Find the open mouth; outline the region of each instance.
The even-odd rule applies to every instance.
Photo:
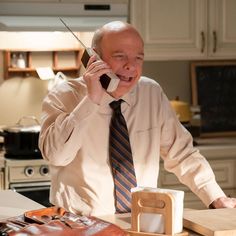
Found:
[[[117,75],[120,79],[122,81],[127,82],[131,82],[134,77],[130,77],[132,76],[128,77],[119,75]]]

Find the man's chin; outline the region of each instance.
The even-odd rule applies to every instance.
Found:
[[[123,81],[120,81],[120,82],[117,89],[114,92],[108,93],[115,98],[119,98],[126,94],[130,91],[133,86],[133,84],[131,83],[123,83]]]

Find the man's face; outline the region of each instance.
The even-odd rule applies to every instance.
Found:
[[[113,92],[111,94],[113,97],[118,98],[122,96],[128,92],[135,85],[139,79],[142,73],[142,69],[144,56],[143,42],[139,36],[135,31],[131,30],[124,30],[124,31],[105,34],[101,42],[101,54],[103,60],[111,67],[113,71],[120,79],[120,81],[117,89]]]

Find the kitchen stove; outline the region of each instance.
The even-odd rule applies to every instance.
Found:
[[[45,206],[52,206],[49,202],[50,178],[49,167],[45,159],[35,159],[34,158],[30,159],[28,156],[26,160],[21,158],[15,157],[15,159],[11,158],[9,159],[4,156],[4,152],[0,152],[0,159],[4,159],[4,183],[5,189],[11,189],[39,203]]]

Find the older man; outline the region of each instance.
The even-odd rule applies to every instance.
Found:
[[[117,163],[119,169],[129,156],[128,152],[132,152],[132,157],[129,161],[129,173],[133,172],[134,181],[133,185],[153,187],[157,187],[160,157],[163,159],[166,170],[172,172],[200,198],[207,206],[211,205],[216,208],[236,206],[236,199],[227,198],[215,180],[215,177],[207,161],[192,145],[191,135],[180,124],[159,84],[153,80],[141,76],[144,57],[144,48],[143,41],[138,32],[129,24],[121,22],[112,22],[105,25],[95,33],[92,45],[93,49],[100,55],[100,60],[96,55],[91,57],[82,77],[55,87],[44,100],[43,105],[42,126],[39,143],[44,158],[49,161],[51,168],[52,183],[50,200],[54,204],[65,208],[70,211],[77,213],[97,215],[118,213],[116,190],[124,187],[117,186],[113,170],[109,145],[110,125],[113,112],[110,103],[115,100],[120,100],[121,111],[129,133],[130,148]],[[110,72],[114,73],[119,77],[120,81],[116,90],[108,93],[101,85],[99,76]],[[129,207],[124,207],[124,212],[129,211]],[[119,141],[114,147],[119,146]]]

